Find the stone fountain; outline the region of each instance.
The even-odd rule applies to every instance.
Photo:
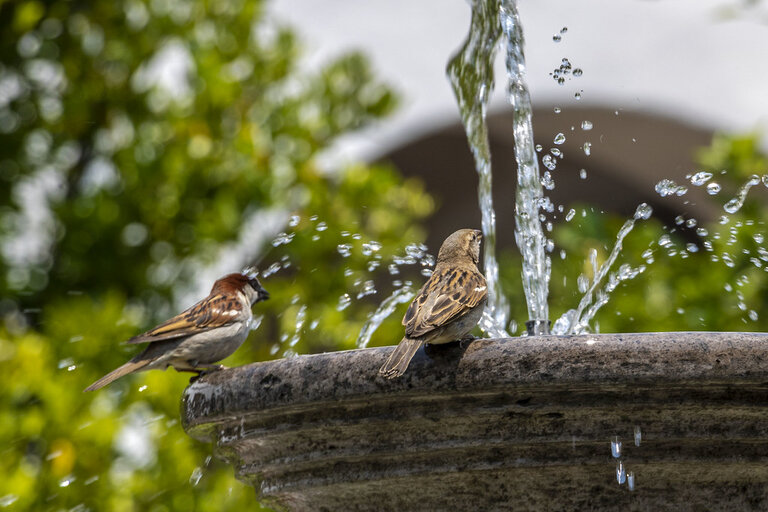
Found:
[[[253,364],[206,376],[185,390],[182,413],[187,432],[198,440],[215,443],[215,454],[234,465],[237,477],[255,487],[259,500],[276,510],[359,511],[414,510],[658,510],[765,510],[768,506],[768,335],[728,333],[654,333],[485,339],[420,351],[402,379],[384,380],[376,372],[393,348],[384,347],[305,356]]]
[[[532,152],[530,108],[522,57],[522,33],[512,0],[475,0],[469,41],[448,66],[480,177],[480,201],[487,244],[484,264],[492,296],[482,326],[493,338],[420,349],[404,377],[388,381],[377,374],[393,346],[302,356],[254,364],[206,375],[186,389],[181,407],[185,430],[194,438],[215,444],[214,453],[234,466],[237,477],[255,488],[259,501],[277,510],[305,511],[542,510],[767,510],[768,502],[768,334],[739,333],[572,334],[588,323],[588,302],[555,326],[558,336],[547,335],[547,287],[550,264],[538,215],[541,191],[537,159]],[[518,178],[517,241],[523,252],[530,337],[506,337],[507,308],[496,284],[497,266],[494,256],[495,225],[490,194],[490,162],[485,125],[486,92],[493,80],[491,67],[474,52],[484,48],[489,61],[502,35],[507,37],[510,98],[515,113],[517,166],[526,173]]]

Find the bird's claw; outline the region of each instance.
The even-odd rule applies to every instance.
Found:
[[[190,384],[195,382],[202,377],[209,374],[222,370],[227,369],[227,367],[223,365],[210,365],[203,368],[199,368],[192,371],[197,371],[197,374],[190,378]]]

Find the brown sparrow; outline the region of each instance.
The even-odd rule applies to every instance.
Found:
[[[212,364],[229,356],[244,342],[249,333],[252,316],[251,305],[269,298],[268,292],[262,288],[257,278],[237,273],[224,276],[215,282],[209,296],[178,315],[150,330],[127,340],[128,344],[149,343],[144,350],[126,363],[93,383],[85,391],[96,390],[129,373],[154,369],[166,370],[171,365],[178,371],[199,372],[223,368],[223,366]]]
[[[398,377],[404,373],[417,350],[425,343],[439,344],[462,339],[476,326],[481,317],[485,306],[487,294],[486,280],[477,268],[482,234],[479,230],[463,229],[455,232],[445,239],[439,251],[436,266],[430,278],[419,291],[409,307],[402,321],[405,328],[405,336],[378,372],[388,378]]]

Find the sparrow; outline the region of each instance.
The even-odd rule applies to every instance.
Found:
[[[129,361],[88,386],[84,391],[94,391],[129,373],[154,369],[166,370],[171,365],[178,371],[201,372],[225,368],[220,365],[212,364],[231,355],[245,340],[249,333],[252,317],[251,305],[269,299],[269,294],[261,285],[256,277],[237,273],[224,276],[216,281],[207,297],[176,316],[148,331],[126,340],[130,344],[148,343],[147,347]]]
[[[417,350],[425,343],[440,344],[466,338],[467,334],[477,325],[485,307],[487,296],[486,280],[477,267],[482,236],[480,231],[472,229],[460,229],[446,238],[439,251],[435,268],[431,276],[419,291],[407,310],[402,322],[405,327],[405,335],[378,373],[388,378],[398,377],[404,373]]]

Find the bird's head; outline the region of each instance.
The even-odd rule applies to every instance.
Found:
[[[437,263],[444,262],[471,259],[473,263],[478,264],[482,237],[482,232],[475,229],[461,229],[448,236],[443,243],[439,251],[437,259]]]
[[[270,295],[261,285],[255,273],[250,272],[246,274],[240,273],[235,273],[227,275],[217,280],[214,285],[211,293],[232,293],[241,292],[247,297],[251,305],[255,303],[269,299]]]

